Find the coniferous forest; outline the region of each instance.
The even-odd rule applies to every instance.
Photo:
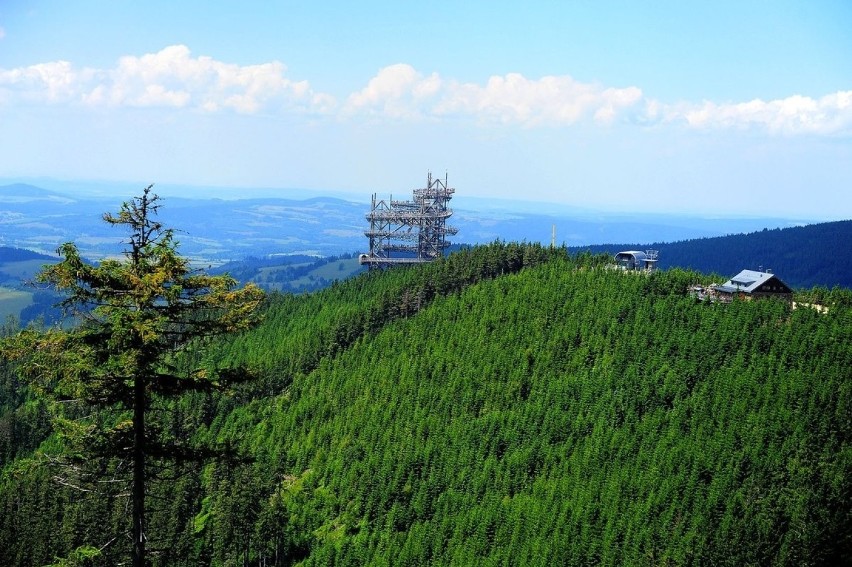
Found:
[[[496,243],[460,251],[428,266],[366,273],[306,295],[273,294],[267,298],[258,327],[215,339],[169,362],[177,368],[245,368],[252,379],[223,391],[192,391],[160,400],[150,410],[159,439],[229,448],[235,459],[165,459],[149,472],[147,543],[151,565],[838,565],[852,563],[852,293],[841,288],[819,293],[826,312],[773,300],[703,303],[687,295],[688,285],[706,280],[705,275],[675,268],[644,276],[607,269],[608,258],[532,244]],[[0,565],[115,565],[128,562],[130,519],[121,462],[100,459],[94,489],[72,486],[62,458],[71,448],[53,431],[45,401],[23,382],[11,361],[0,372]]]
[[[676,242],[658,242],[651,244],[602,244],[580,247],[573,250],[586,250],[596,253],[614,254],[622,250],[637,250],[656,249],[660,251],[659,268],[677,267],[694,269],[702,272],[720,274],[722,281],[744,269],[773,270],[787,284],[794,287],[822,286],[828,288],[837,286],[852,288],[852,271],[845,259],[852,237],[852,219],[784,228],[767,229],[746,234],[731,234],[724,236],[700,238]]]

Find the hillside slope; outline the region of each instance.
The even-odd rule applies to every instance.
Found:
[[[604,269],[597,257],[568,258],[561,250],[498,244],[462,252],[431,266],[363,275],[311,295],[274,297],[264,324],[258,330],[222,344],[209,354],[210,365],[249,364],[263,377],[231,398],[193,397],[164,409],[163,434],[212,439],[252,454],[254,463],[185,467],[179,480],[155,485],[150,535],[156,565],[300,564],[304,565],[705,564],[838,564],[852,560],[852,424],[852,382],[847,371],[852,360],[852,313],[848,291],[835,292],[827,315],[773,301],[707,305],[686,297],[684,290],[700,274],[672,270],[645,277]],[[85,543],[101,546],[124,521],[121,504],[54,488],[42,462],[19,456],[4,469],[0,492],[0,563],[37,564]],[[108,546],[104,565],[121,558]]]

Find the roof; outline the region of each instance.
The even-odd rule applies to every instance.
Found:
[[[616,258],[624,255],[632,255],[635,259],[640,260],[646,259],[646,253],[642,251],[624,251],[616,253]]]
[[[729,293],[741,292],[750,294],[756,291],[763,285],[773,280],[778,283],[778,293],[789,293],[793,291],[782,281],[775,275],[771,273],[751,270],[742,270],[741,272],[723,284],[713,287],[718,291]]]

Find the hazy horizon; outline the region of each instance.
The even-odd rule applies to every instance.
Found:
[[[164,198],[237,200],[246,199],[271,199],[304,200],[319,198],[336,198],[352,203],[363,203],[367,211],[372,194],[343,189],[322,190],[315,189],[266,187],[237,187],[150,183],[135,184],[127,181],[108,181],[62,180],[40,177],[0,178],[0,186],[19,184],[29,185],[71,197],[101,200],[117,204],[130,198],[149,185],[153,185],[155,192]],[[751,214],[734,212],[720,213],[699,210],[665,211],[649,209],[608,207],[587,207],[549,201],[513,199],[508,197],[471,196],[457,190],[450,207],[462,211],[482,210],[493,213],[502,212],[508,215],[536,213],[553,216],[570,215],[579,219],[599,216],[636,218],[641,217],[656,218],[697,218],[708,220],[750,219],[785,222],[784,226],[850,220],[852,215],[845,217],[828,214],[823,216]],[[410,197],[412,187],[387,193],[375,192],[379,198],[393,197],[403,199]]]
[[[847,1],[720,2],[709,4],[662,2],[650,6],[620,2],[441,2],[405,5],[369,0],[356,5],[253,2],[234,7],[194,0],[177,3],[154,0],[145,4],[17,2],[0,8],[0,177],[155,182],[161,187],[291,187],[317,193],[404,194],[423,184],[427,171],[448,179],[461,196],[546,203],[595,210],[827,219],[852,218],[852,39],[852,7]]]

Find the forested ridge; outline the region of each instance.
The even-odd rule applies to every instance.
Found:
[[[312,294],[270,296],[260,327],[219,341],[184,364],[250,368],[258,378],[228,393],[192,393],[155,408],[163,437],[231,447],[248,458],[217,463],[179,462],[154,473],[149,490],[149,548],[153,565],[549,565],[848,564],[852,559],[852,383],[852,292],[839,289],[819,294],[827,313],[771,300],[709,305],[686,295],[687,285],[707,280],[703,274],[673,268],[647,276],[606,269],[609,256],[578,255],[536,245],[496,243],[464,250],[431,265],[363,274]],[[126,560],[127,502],[120,494],[107,498],[57,483],[56,456],[66,449],[48,430],[40,400],[20,384],[13,367],[5,365],[0,382],[0,565],[43,565],[63,557],[64,564],[114,565]]]
[[[623,250],[637,250],[656,249],[660,250],[659,263],[660,268],[678,267],[697,270],[706,273],[716,273],[727,279],[745,269],[770,269],[789,285],[796,288],[819,286],[831,288],[837,285],[852,290],[852,268],[845,258],[852,242],[852,219],[784,228],[766,229],[757,232],[650,244],[603,244],[579,247],[575,250],[614,254]]]

